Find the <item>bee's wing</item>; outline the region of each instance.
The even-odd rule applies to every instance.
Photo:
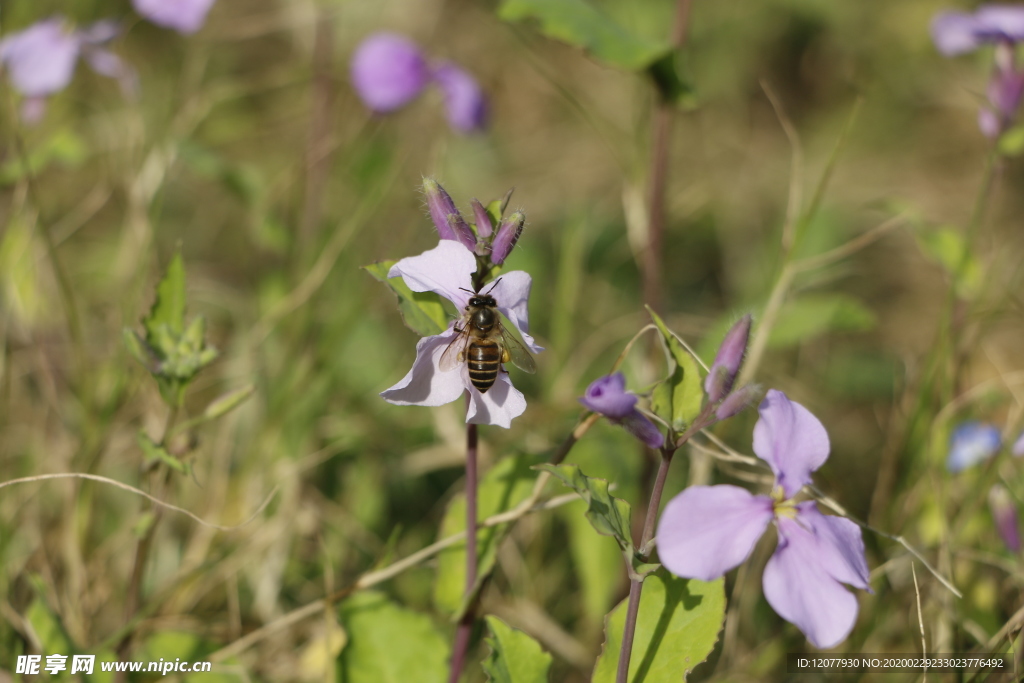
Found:
[[[469,337],[468,328],[464,326],[462,330],[456,329],[457,334],[448,345],[439,360],[439,369],[442,371],[449,371],[456,368],[459,364],[465,360],[465,347],[468,342]]]
[[[533,357],[527,349],[511,334],[502,326],[501,335],[501,343],[504,349],[508,351],[511,362],[522,371],[532,374],[536,372],[536,365]]]

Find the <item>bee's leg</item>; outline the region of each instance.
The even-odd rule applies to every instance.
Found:
[[[510,353],[506,348],[502,348],[501,363],[506,363],[510,362]]]

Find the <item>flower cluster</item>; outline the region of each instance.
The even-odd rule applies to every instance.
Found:
[[[1015,52],[1016,44],[1024,40],[1024,6],[1016,6],[991,4],[982,6],[972,14],[954,11],[941,13],[934,18],[931,26],[933,39],[939,51],[948,56],[969,52],[987,44],[995,44],[995,62],[992,76],[987,92],[988,103],[979,111],[979,127],[988,138],[997,138],[1010,127],[1024,95],[1024,72],[1017,65]]]
[[[387,32],[371,35],[357,47],[351,61],[351,77],[356,92],[368,108],[377,113],[388,113],[399,109],[418,97],[429,85],[434,84],[439,88],[443,97],[449,124],[458,131],[468,133],[484,129],[487,119],[486,100],[478,83],[468,72],[450,61],[431,63],[418,46],[403,36]]]
[[[473,200],[476,219],[475,231],[462,217],[446,191],[433,179],[424,179],[424,187],[431,216],[441,239],[436,247],[417,256],[405,258],[394,264],[388,273],[389,277],[401,277],[413,292],[433,292],[450,301],[460,312],[468,310],[467,306],[494,267],[504,262],[519,236],[525,218],[520,211],[500,220],[498,230],[494,231],[491,219],[480,203]],[[454,401],[465,393],[468,397],[467,423],[495,425],[509,429],[511,420],[524,412],[526,405],[524,395],[513,386],[506,372],[501,371],[490,389],[482,393],[472,382],[466,362],[451,369],[442,368],[441,357],[452,343],[458,343],[462,331],[454,320],[443,333],[422,338],[417,345],[416,358],[410,371],[398,383],[381,393],[385,400],[398,405],[438,406]],[[527,304],[532,282],[531,277],[523,271],[505,272],[484,291],[494,299],[497,309],[532,353],[543,351],[529,333]]]
[[[728,485],[690,487],[671,500],[664,509],[657,530],[658,553],[662,563],[677,576],[713,581],[746,559],[769,524],[774,520],[779,543],[763,574],[763,590],[768,602],[779,615],[797,626],[816,647],[825,648],[838,644],[850,633],[858,612],[857,599],[842,584],[869,590],[867,563],[859,526],[844,518],[821,514],[813,500],[794,500],[804,485],[811,482],[811,473],[825,463],[830,449],[828,435],[819,420],[803,406],[790,400],[780,391],[770,390],[759,408],[760,418],[754,429],[753,451],[769,464],[776,477],[771,496],[754,495],[742,488]]]

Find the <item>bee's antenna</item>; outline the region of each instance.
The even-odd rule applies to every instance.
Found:
[[[458,289],[476,296],[477,292],[465,288],[459,287]]]
[[[489,295],[501,280],[500,276],[497,280],[495,280],[491,287],[487,292]]]

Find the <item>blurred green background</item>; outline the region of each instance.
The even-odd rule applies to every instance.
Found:
[[[462,403],[435,409],[391,406],[376,395],[403,376],[414,358],[415,335],[403,326],[392,295],[360,266],[420,253],[437,240],[418,187],[424,174],[439,179],[466,214],[472,196],[486,202],[515,187],[511,206],[527,212],[527,228],[507,266],[532,274],[531,329],[545,347],[536,376],[512,375],[531,403],[510,430],[482,429],[484,470],[517,453],[544,457],[571,431],[581,412],[576,399],[591,380],[606,373],[627,340],[646,323],[638,263],[654,95],[644,78],[599,65],[578,50],[543,37],[531,23],[502,23],[492,1],[218,1],[201,32],[187,38],[136,19],[127,0],[4,2],[4,35],[58,12],[81,24],[107,17],[132,18],[114,48],[138,70],[141,88],[135,101],[83,66],[38,126],[21,125],[9,84],[0,85],[0,340],[0,478],[87,471],[141,487],[139,429],[157,437],[168,413],[151,379],[123,348],[122,328],[139,329],[165,266],[180,243],[187,273],[189,315],[202,314],[221,357],[192,384],[185,406],[194,415],[220,394],[254,382],[255,396],[225,419],[196,430],[192,477],[175,477],[164,498],[220,525],[243,522],[277,486],[271,503],[252,523],[222,533],[166,512],[143,581],[145,616],[135,627],[137,651],[199,659],[350,583],[376,563],[385,564],[435,541],[446,506],[462,485]],[[1012,157],[999,165],[991,209],[974,245],[972,267],[985,276],[954,303],[951,339],[942,324],[952,266],[939,228],[967,225],[989,147],[975,125],[991,53],[944,60],[931,45],[927,23],[945,4],[934,0],[694,2],[686,60],[696,106],[678,111],[670,153],[663,313],[671,326],[710,360],[728,324],[748,310],[759,316],[781,266],[779,245],[791,192],[807,206],[847,121],[859,107],[800,255],[821,254],[900,214],[899,226],[834,265],[796,277],[755,380],[786,392],[821,417],[832,439],[832,457],[817,476],[818,486],[859,518],[907,538],[965,593],[958,601],[918,564],[922,619],[932,651],[979,651],[1021,606],[1022,565],[999,541],[983,498],[989,484],[1001,477],[1020,500],[1021,464],[1006,457],[952,479],[944,470],[948,430],[973,416],[1018,434],[1022,407],[1021,171]],[[117,644],[143,500],[95,481],[59,480],[0,490],[0,670],[33,643],[99,654]],[[555,655],[553,681],[586,681],[601,646],[602,617],[629,588],[613,540],[595,536],[577,503],[520,521],[498,552],[498,570],[483,595],[483,608],[531,634]],[[436,92],[387,117],[370,116],[350,87],[347,60],[360,39],[380,29],[405,33],[436,58],[452,58],[474,73],[490,97],[491,128],[466,138],[449,130]],[[810,648],[761,598],[759,577],[772,545],[767,542],[728,584],[729,619],[715,654],[693,674],[696,680],[784,680],[785,654]],[[861,616],[842,652],[918,652],[921,639],[909,554],[893,541],[866,532],[875,595],[860,595]],[[342,642],[334,617],[321,611],[281,628],[228,659],[230,680],[331,680]],[[611,425],[598,423],[567,459],[612,482],[637,509],[652,465],[634,441]],[[634,34],[665,40],[676,5],[666,0],[593,3]],[[432,606],[434,564],[426,562],[378,588],[450,630]],[[43,231],[52,235],[79,312],[81,340],[69,333]],[[691,481],[737,481],[697,454],[674,465],[669,496]],[[643,392],[663,373],[659,358],[639,345],[625,365],[631,388]],[[753,410],[715,431],[733,447],[748,454]],[[482,643],[471,659],[468,680],[481,680]],[[799,137],[796,165],[783,120]],[[32,164],[32,184],[17,153],[21,144]]]

